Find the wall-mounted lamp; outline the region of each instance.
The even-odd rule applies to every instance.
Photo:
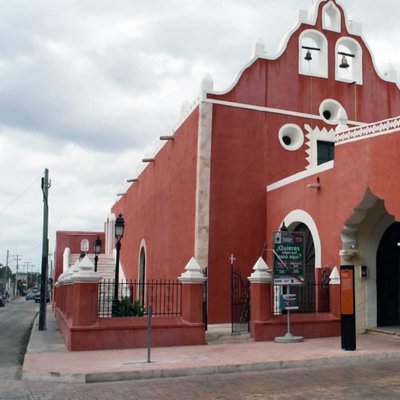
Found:
[[[155,162],[155,158],[146,158],[142,159],[142,162],[150,162],[148,163],[152,162]]]
[[[368,277],[368,273],[367,266],[363,265],[361,267],[361,278],[366,279]]]
[[[129,183],[134,182],[138,182],[138,179],[136,178],[132,178],[130,179],[126,179],[126,182]]]
[[[319,190],[321,186],[320,182],[320,178],[318,176],[316,179],[316,182],[308,184],[307,183],[307,188],[314,189],[315,189]]]

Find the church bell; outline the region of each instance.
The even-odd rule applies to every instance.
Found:
[[[347,59],[345,55],[343,55],[342,58],[341,62],[339,66],[339,68],[346,69],[350,67],[350,65],[348,63]]]

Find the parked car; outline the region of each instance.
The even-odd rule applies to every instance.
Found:
[[[40,292],[37,290],[32,290],[34,291],[29,291],[25,296],[25,300],[35,300],[35,296]]]
[[[0,307],[4,307],[5,305],[5,300],[3,296],[1,294],[0,299]]]
[[[37,304],[38,303],[40,302],[40,291],[39,291],[35,294],[34,299]],[[50,300],[50,296],[49,292],[47,292],[46,301],[49,302]]]

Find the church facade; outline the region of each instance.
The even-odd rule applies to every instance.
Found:
[[[360,332],[368,327],[400,324],[400,276],[398,270],[400,259],[400,185],[395,172],[400,160],[400,96],[395,71],[389,70],[384,77],[378,73],[371,53],[362,36],[362,26],[349,20],[338,0],[318,0],[310,10],[300,10],[298,23],[285,39],[278,55],[272,58],[267,55],[262,43],[255,43],[252,60],[241,70],[234,83],[224,92],[215,92],[211,76],[203,78],[200,99],[187,112],[179,126],[171,135],[160,138],[164,144],[154,157],[142,160],[146,166],[112,208],[112,215],[122,214],[126,222],[121,251],[121,265],[127,279],[176,279],[193,256],[207,273],[208,289],[208,323],[229,323],[231,316],[231,254],[235,259],[234,264],[244,276],[249,276],[256,261],[261,257],[272,267],[272,236],[284,223],[291,230],[304,232],[307,241],[305,283],[319,282],[323,268],[331,272],[342,264],[355,265],[357,327]],[[113,220],[111,215],[106,224],[105,237],[110,244],[113,239]]]

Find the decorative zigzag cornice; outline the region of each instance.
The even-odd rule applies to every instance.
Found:
[[[335,137],[335,141],[336,145],[345,144],[343,143],[359,140],[365,139],[376,136],[381,135],[389,134],[400,130],[400,116],[393,118],[366,125],[359,127],[352,128],[348,130],[342,132],[336,133]]]

